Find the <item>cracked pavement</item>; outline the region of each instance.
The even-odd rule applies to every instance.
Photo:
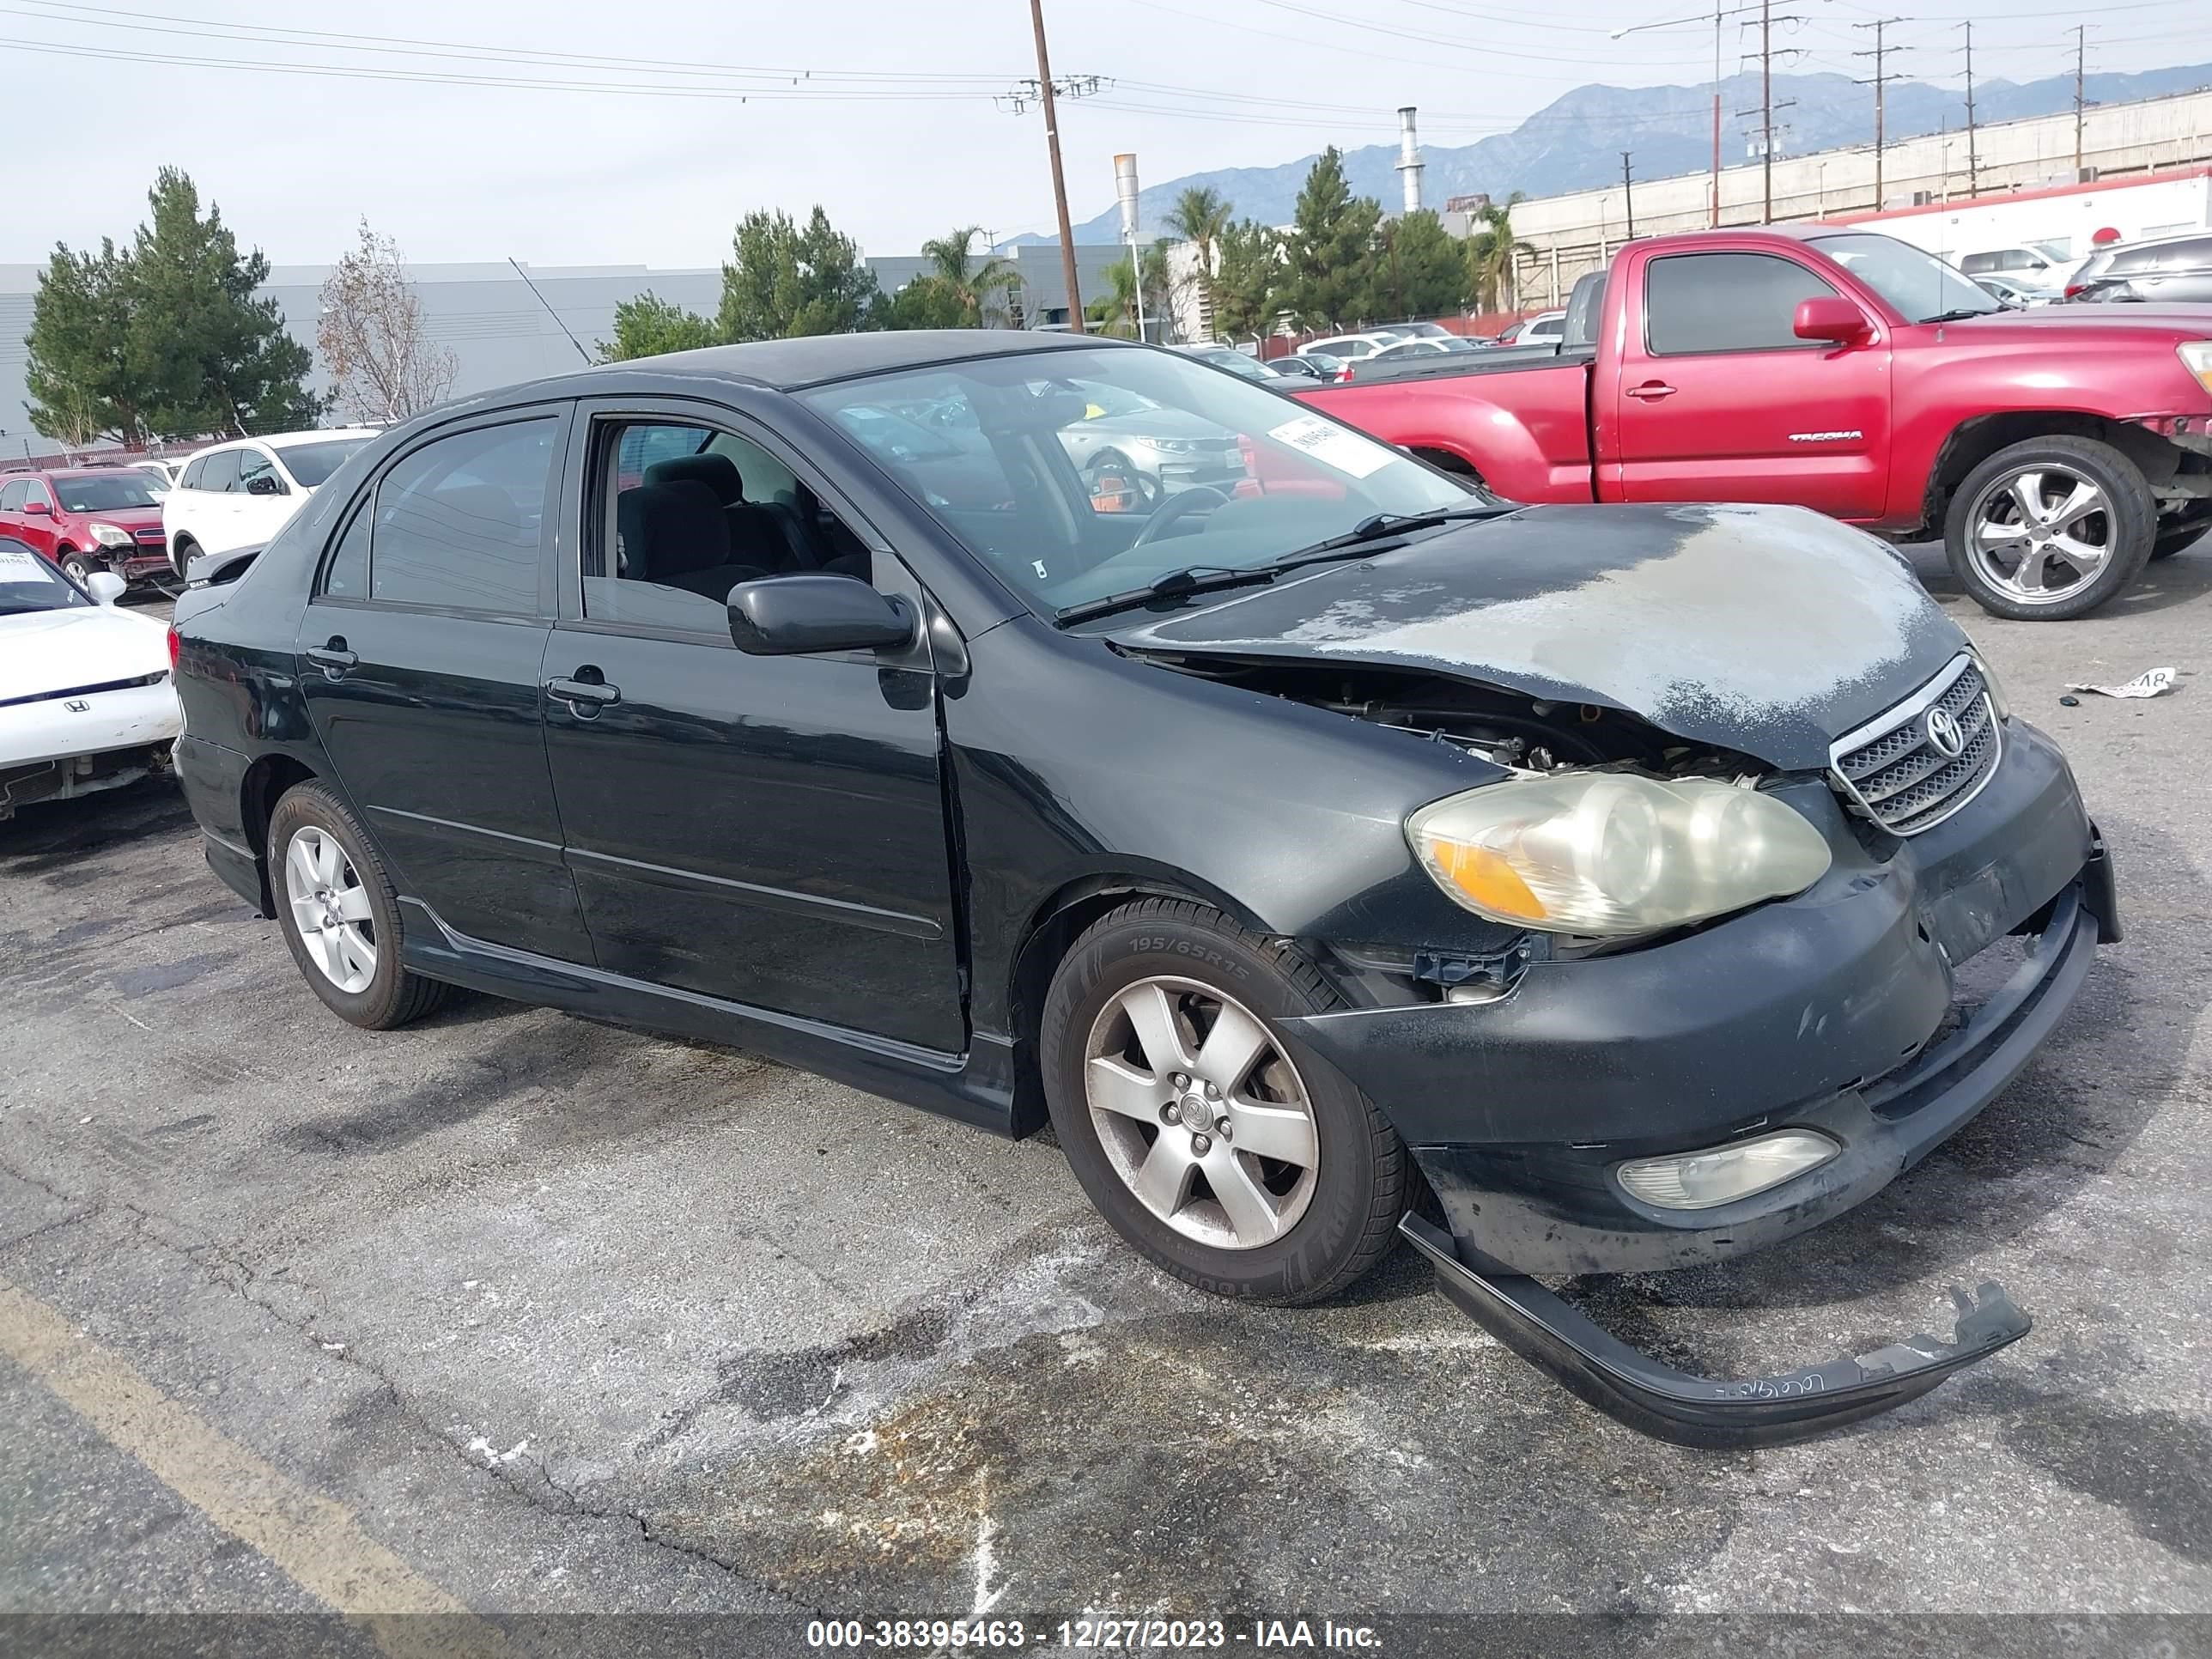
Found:
[[[1405,1249],[1340,1302],[1287,1311],[1210,1301],[1152,1273],[1091,1214],[1048,1139],[1015,1145],[746,1056],[474,997],[403,1033],[362,1034],[322,1011],[277,939],[205,870],[182,801],[161,784],[27,811],[0,830],[0,1276],[59,1312],[219,1431],[350,1512],[374,1539],[477,1612],[1072,1609],[1178,1612],[1569,1610],[2212,1611],[2212,1123],[2204,1006],[2212,994],[2212,679],[2202,675],[2211,540],[2085,623],[2006,625],[1959,599],[1931,549],[1915,550],[1923,574],[1992,656],[2016,710],[2059,735],[2116,854],[2127,923],[2057,1040],[1973,1127],[1863,1210],[1775,1252],[1718,1268],[1577,1286],[1594,1314],[1631,1339],[1716,1370],[1785,1365],[1948,1326],[1947,1286],[2000,1279],[2039,1322],[2027,1340],[1899,1413],[1830,1440],[1749,1454],[1659,1446],[1593,1414],[1449,1310]],[[312,1605],[300,1588],[0,1358],[0,1610],[292,1609]],[[2185,676],[2171,698],[2058,705],[2063,681],[2115,682],[2169,662]]]

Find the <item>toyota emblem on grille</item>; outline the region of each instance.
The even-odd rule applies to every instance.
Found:
[[[1948,757],[1955,757],[1962,752],[1966,745],[1966,738],[1956,718],[1942,707],[1937,706],[1928,712],[1925,720],[1925,730],[1928,742],[1939,754]]]

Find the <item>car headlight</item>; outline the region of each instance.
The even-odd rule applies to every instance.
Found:
[[[2178,352],[2185,366],[2209,392],[2212,392],[2212,339],[2184,343],[2178,347]]]
[[[1163,438],[1155,438],[1149,441],[1153,447],[1161,453],[1180,455],[1197,453],[1198,445],[1193,441]]]
[[[118,526],[106,523],[94,522],[88,526],[88,532],[94,541],[100,545],[108,547],[127,547],[133,544],[134,539],[131,532]]]
[[[1990,662],[1979,649],[1969,644],[1969,653],[1980,674],[1995,716],[2001,722],[2009,720],[2008,702],[2001,683]]]
[[[1512,780],[1447,797],[1411,815],[1407,836],[1419,860],[1444,891],[1463,907],[1492,920],[1568,934],[1598,937],[1630,935],[1686,924],[1802,891],[1820,878],[1832,861],[1826,841],[1812,823],[1785,804],[1748,789],[1700,778],[1667,781],[1627,773],[1583,772]]]

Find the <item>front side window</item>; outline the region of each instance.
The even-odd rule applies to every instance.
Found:
[[[871,580],[873,562],[868,547],[791,468],[758,442],[721,428],[678,422],[607,419],[594,428],[593,487],[581,556],[583,611],[589,620],[727,637],[726,594],[738,582],[820,572]]]
[[[113,473],[59,478],[55,483],[64,509],[72,514],[110,512],[158,506],[155,487],[145,475],[131,471],[118,471]]]
[[[1130,589],[1186,567],[1254,568],[1295,553],[1376,517],[1464,507],[1488,501],[1392,447],[1258,384],[1216,372],[1180,353],[1091,345],[977,358],[949,366],[876,374],[799,393],[976,557],[1046,616]]]
[[[266,453],[255,449],[240,452],[238,490],[248,495],[270,496],[289,493],[271,458]]]
[[[1654,356],[1692,355],[1803,347],[1794,331],[1796,307],[1805,299],[1834,296],[1836,289],[1805,267],[1791,260],[1765,254],[1732,252],[1674,256],[1653,259],[1647,269],[1647,345]],[[1547,320],[1542,326],[1548,337],[1559,337],[1559,323]]]
[[[205,458],[196,458],[187,464],[180,477],[179,488],[184,489],[197,489],[203,487],[201,483],[207,463]]]
[[[386,471],[376,488],[369,550],[369,594],[379,601],[527,617],[538,612],[540,554],[560,422],[546,417],[455,433],[413,451]]]
[[[0,487],[0,512],[19,512],[27,500],[27,482],[19,480]]]

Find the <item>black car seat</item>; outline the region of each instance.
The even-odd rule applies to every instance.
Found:
[[[647,483],[621,493],[617,501],[617,526],[622,550],[621,574],[626,578],[686,590],[720,601],[736,583],[773,574],[765,567],[736,559],[731,544],[728,519],[714,488],[694,478],[668,483]]]
[[[797,514],[781,502],[755,502],[746,499],[741,472],[731,457],[712,452],[655,461],[644,471],[643,482],[648,485],[691,482],[711,488],[727,519],[733,556],[776,574],[817,569],[821,562]]]

